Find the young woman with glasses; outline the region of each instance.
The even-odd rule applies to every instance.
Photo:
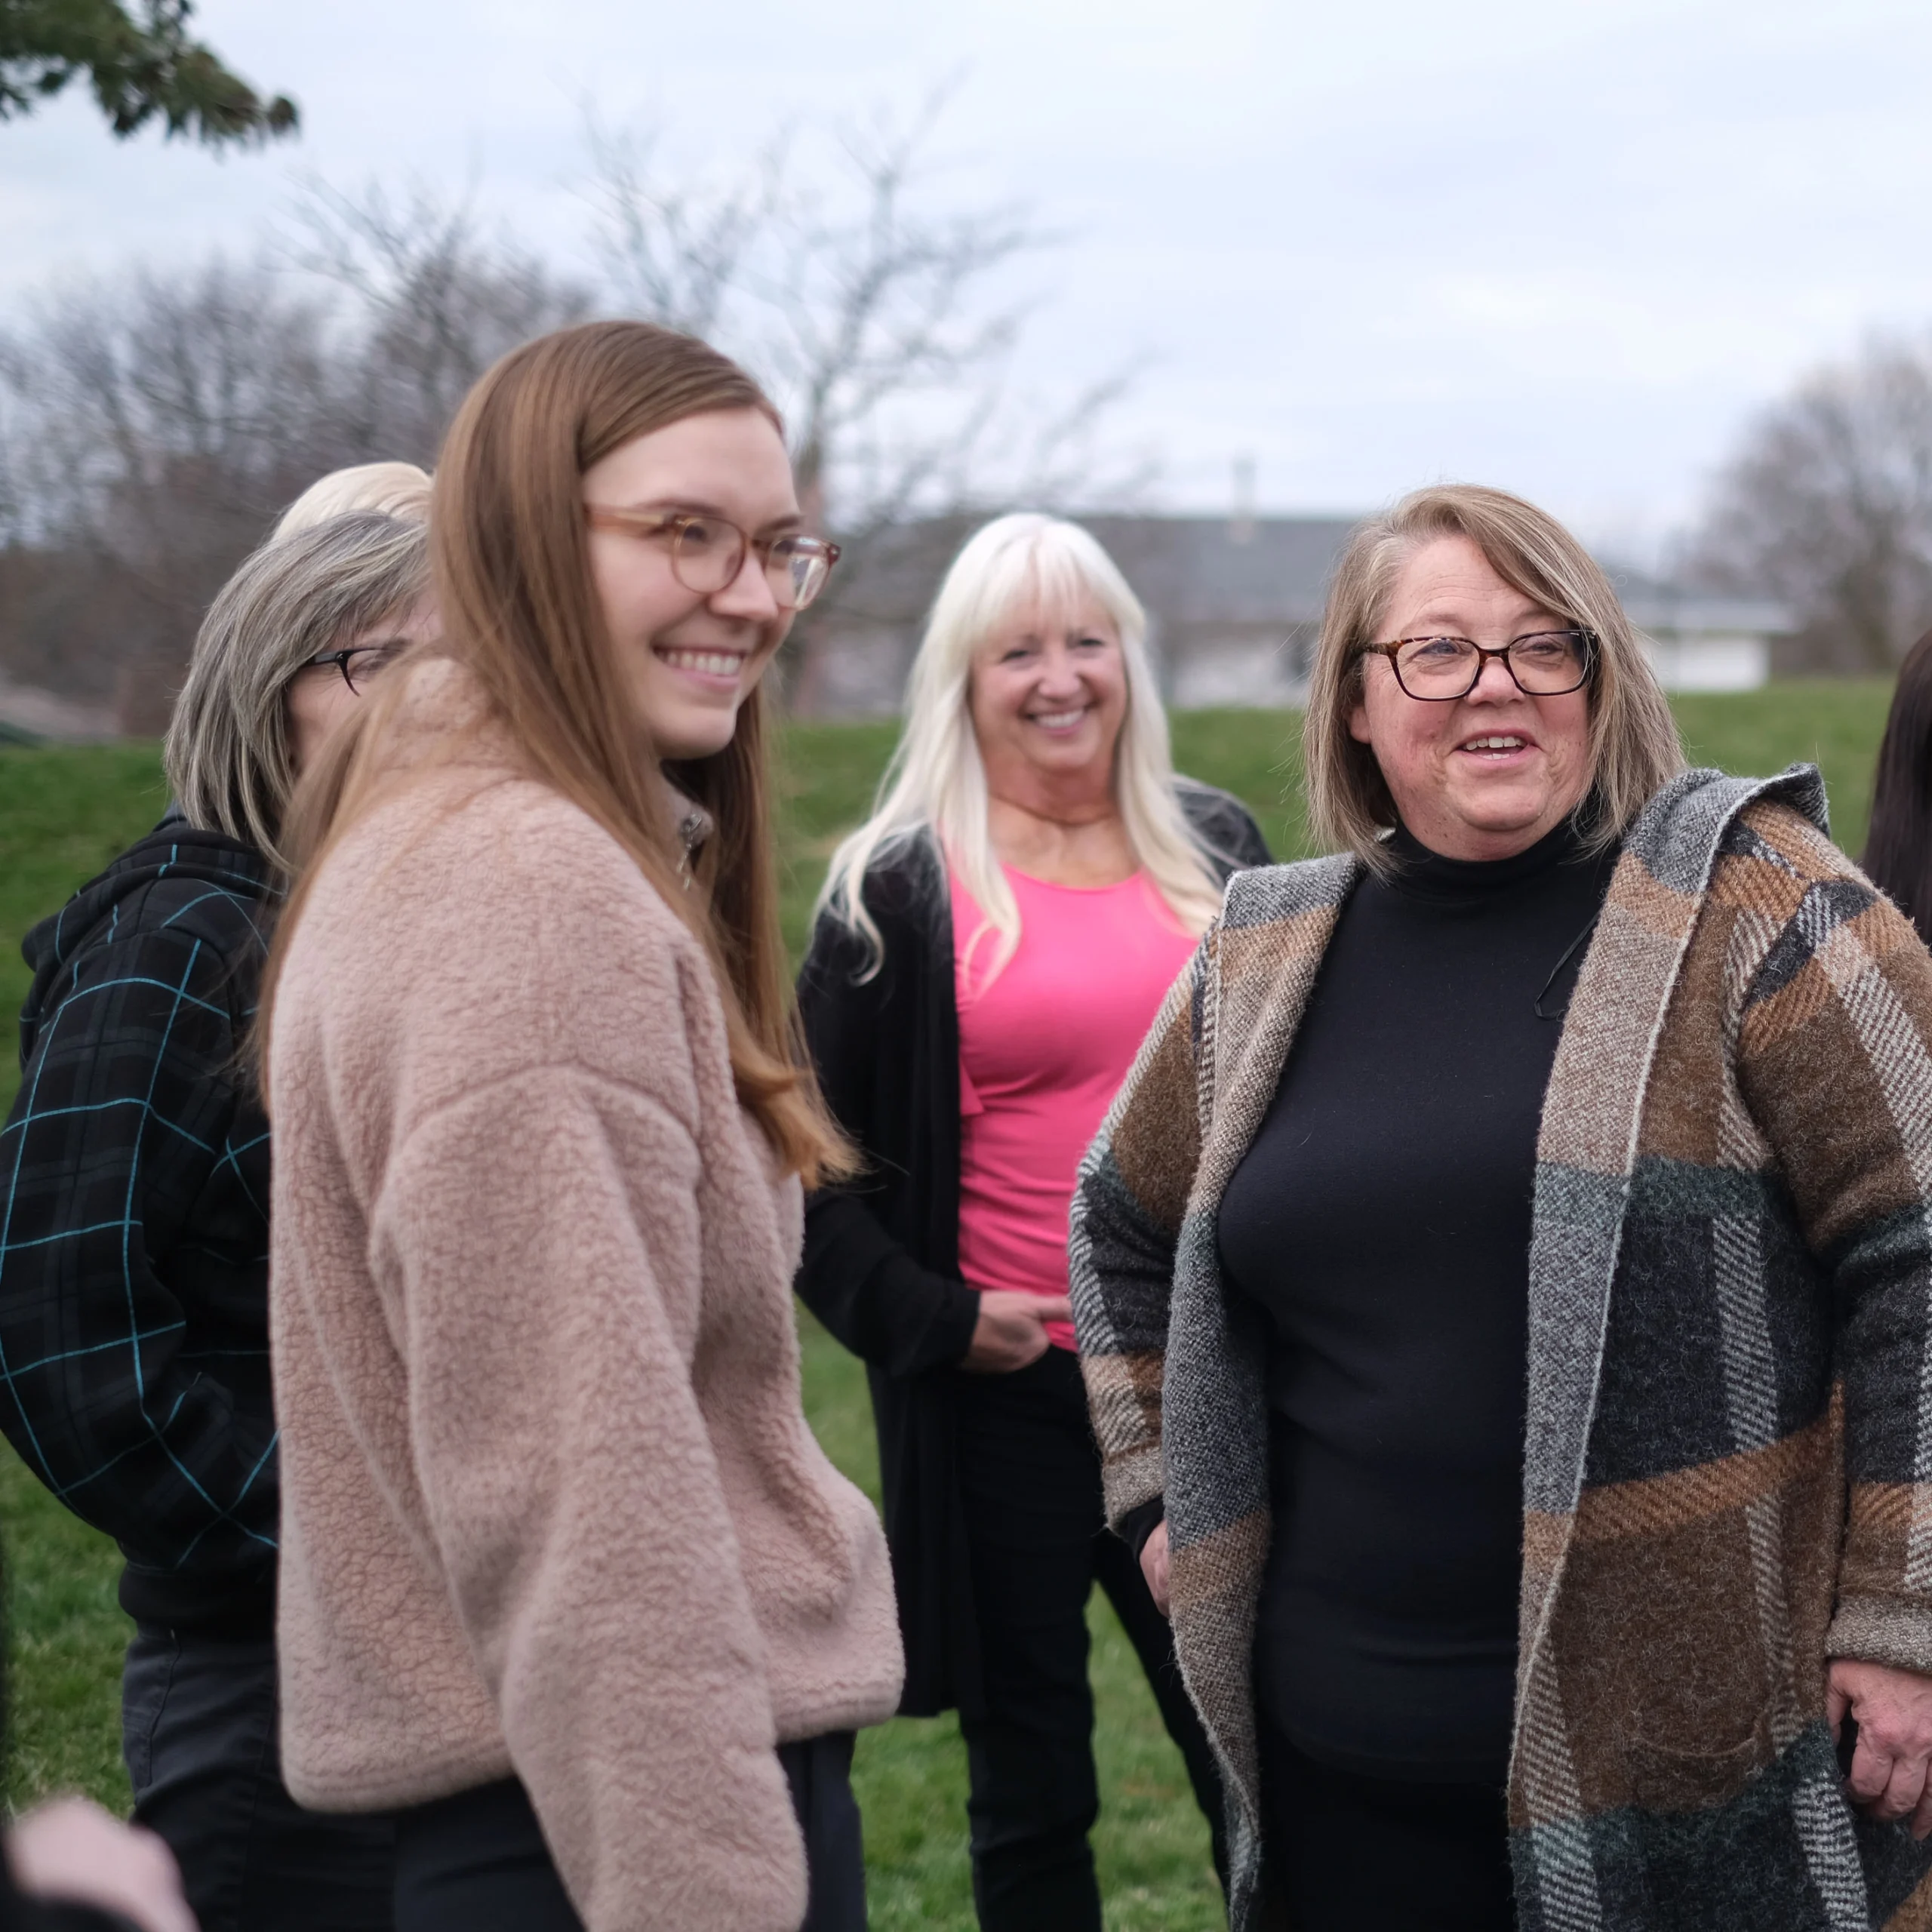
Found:
[[[875,815],[835,855],[799,989],[807,1032],[829,1100],[869,1158],[861,1176],[812,1200],[800,1294],[870,1370],[907,1659],[909,1714],[958,1707],[968,1750],[974,1900],[986,1932],[1098,1932],[1102,1909],[1088,1837],[1097,1811],[1085,1612],[1097,1583],[1119,1613],[1211,1820],[1221,1812],[1215,1769],[1175,1669],[1170,1635],[1126,1546],[1103,1529],[1101,1469],[1085,1414],[1066,1301],[1067,1211],[1079,1158],[1233,868],[1267,860],[1259,829],[1235,799],[1174,774],[1138,600],[1102,546],[1076,525],[1026,514],[991,523],[967,543],[942,584],[912,676],[906,730]]]
[[[304,1801],[338,1812],[397,1806],[399,1932],[632,1931],[857,1932],[865,1914],[859,1823],[848,1777],[855,1730],[893,1710],[903,1674],[886,1550],[871,1506],[827,1462],[802,1415],[792,1294],[805,1184],[848,1173],[851,1155],[794,1053],[768,823],[762,681],[795,614],[819,590],[836,549],[806,531],[774,409],[743,372],[700,342],[640,323],[567,330],[515,351],[485,377],[459,411],[438,471],[430,526],[444,641],[383,680],[304,794],[306,870],[278,931],[263,1035],[276,1148],[272,1290],[286,1498],[280,1608],[288,1774]]]
[[[1116,1521],[1159,1518],[1142,1561],[1171,1611],[1187,1684],[1228,1770],[1235,1923],[1343,1929],[1908,1923],[1932,1859],[1932,1582],[1906,1521],[1925,1492],[1925,1389],[1932,1384],[1932,960],[1909,925],[1829,842],[1816,771],[1752,780],[1684,769],[1672,714],[1611,586],[1580,543],[1544,512],[1500,491],[1427,488],[1357,529],[1336,568],[1317,651],[1304,732],[1312,821],[1337,854],[1238,878],[1086,1162],[1073,1215],[1072,1303]]]
[[[124,1675],[124,1743],[137,1819],[167,1841],[204,1928],[386,1927],[391,1921],[392,1833],[385,1819],[317,1816],[297,1809],[278,1767],[273,1625],[281,1490],[268,1358],[269,1132],[252,1081],[241,1070],[268,933],[285,882],[285,818],[297,774],[315,758],[331,718],[368,688],[368,667],[432,626],[422,525],[365,512],[337,516],[272,542],[246,561],[217,598],[200,630],[164,750],[173,803],[161,823],[28,936],[24,952],[35,976],[22,1018],[23,1078],[0,1146],[0,1352],[9,1373],[0,1426],[29,1469],[82,1518],[115,1538],[126,1559],[119,1600],[134,1622]]]

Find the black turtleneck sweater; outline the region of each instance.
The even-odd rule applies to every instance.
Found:
[[[1218,1234],[1224,1275],[1269,1316],[1274,1536],[1263,1588],[1254,1663],[1261,1720],[1310,1758],[1386,1778],[1502,1783],[1509,1747],[1515,1657],[1527,1364],[1527,1294],[1536,1137],[1564,1010],[1614,861],[1586,857],[1567,824],[1515,858],[1479,864],[1444,859],[1398,830],[1395,878],[1367,877],[1343,908],[1269,1111],[1223,1197]]]

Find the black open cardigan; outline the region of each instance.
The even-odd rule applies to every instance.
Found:
[[[866,1155],[868,1171],[854,1183],[814,1193],[808,1203],[798,1294],[826,1327],[868,1365],[879,1442],[885,1520],[906,1657],[903,1714],[930,1716],[955,1705],[970,1716],[983,1709],[979,1648],[955,1463],[954,1388],[977,1319],[979,1297],[959,1278],[957,1255],[960,1155],[959,1038],[949,889],[937,846],[927,838],[896,848],[867,872],[863,900],[884,940],[884,961],[875,976],[861,982],[867,952],[843,921],[822,915],[800,976],[798,995],[807,1038],[829,1106]],[[1271,860],[1252,816],[1230,795],[1181,779],[1179,796],[1189,823],[1222,876]]]

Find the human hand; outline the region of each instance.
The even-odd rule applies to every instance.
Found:
[[[1044,1297],[1022,1291],[980,1290],[980,1308],[972,1338],[961,1364],[968,1372],[1005,1374],[1026,1367],[1041,1356],[1049,1345],[1044,1325],[1051,1321],[1071,1321],[1071,1302],[1066,1297]]]
[[[1844,1658],[1832,1660],[1827,1678],[1827,1715],[1835,1740],[1847,1710],[1858,1725],[1857,1740],[1847,1781],[1853,1799],[1881,1820],[1910,1820],[1912,1836],[1922,1841],[1932,1829],[1932,1676],[1868,1662]]]
[[[94,1906],[118,1914],[146,1932],[198,1932],[197,1920],[185,1900],[174,1857],[161,1838],[145,1829],[124,1823],[87,1799],[69,1796],[42,1804],[20,1819],[5,1835],[5,1857],[18,1887],[33,1896]]]
[[[1143,1546],[1140,1559],[1141,1569],[1155,1606],[1164,1617],[1170,1615],[1170,1562],[1168,1528],[1164,1520],[1156,1526]]]

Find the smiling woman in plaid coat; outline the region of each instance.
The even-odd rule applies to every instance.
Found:
[[[1147,1538],[1143,1564],[1170,1598],[1183,1672],[1228,1775],[1236,1925],[1592,1927],[1838,1928],[1932,1924],[1932,961],[1909,925],[1829,842],[1815,772],[1755,782],[1679,771],[1668,716],[1607,581],[1566,533],[1515,498],[1460,488],[1423,492],[1356,536],[1332,592],[1308,714],[1311,795],[1340,856],[1238,875],[1085,1161],[1073,1217],[1072,1294],[1113,1521]],[[1378,1526],[1411,1522],[1391,1472],[1426,1488],[1436,1515],[1476,1524],[1488,1476],[1469,1444],[1507,1441],[1519,1475],[1500,1561],[1472,1585],[1423,1525],[1377,1570]],[[1489,1705],[1490,1628],[1432,1629],[1432,1603],[1494,1604],[1497,1585],[1520,1582]],[[1420,1273],[1349,1273],[1323,1242],[1334,1220]],[[1520,1146],[1491,1130],[1550,1017]],[[1534,920],[1539,894],[1589,902],[1569,954]],[[1352,1100],[1321,1112],[1337,1013],[1354,1015],[1334,1064],[1360,1077]],[[1521,1201],[1514,1255],[1467,1266]],[[1451,1381],[1403,1353],[1417,1331],[1459,1364]],[[1469,1050],[1460,1087],[1411,1077]],[[1331,1489],[1357,1505],[1342,1531],[1321,1513]],[[1456,1226],[1457,1190],[1497,1210]],[[1393,1150],[1336,1170],[1336,1146]],[[1488,1438],[1470,1411],[1500,1390]]]

